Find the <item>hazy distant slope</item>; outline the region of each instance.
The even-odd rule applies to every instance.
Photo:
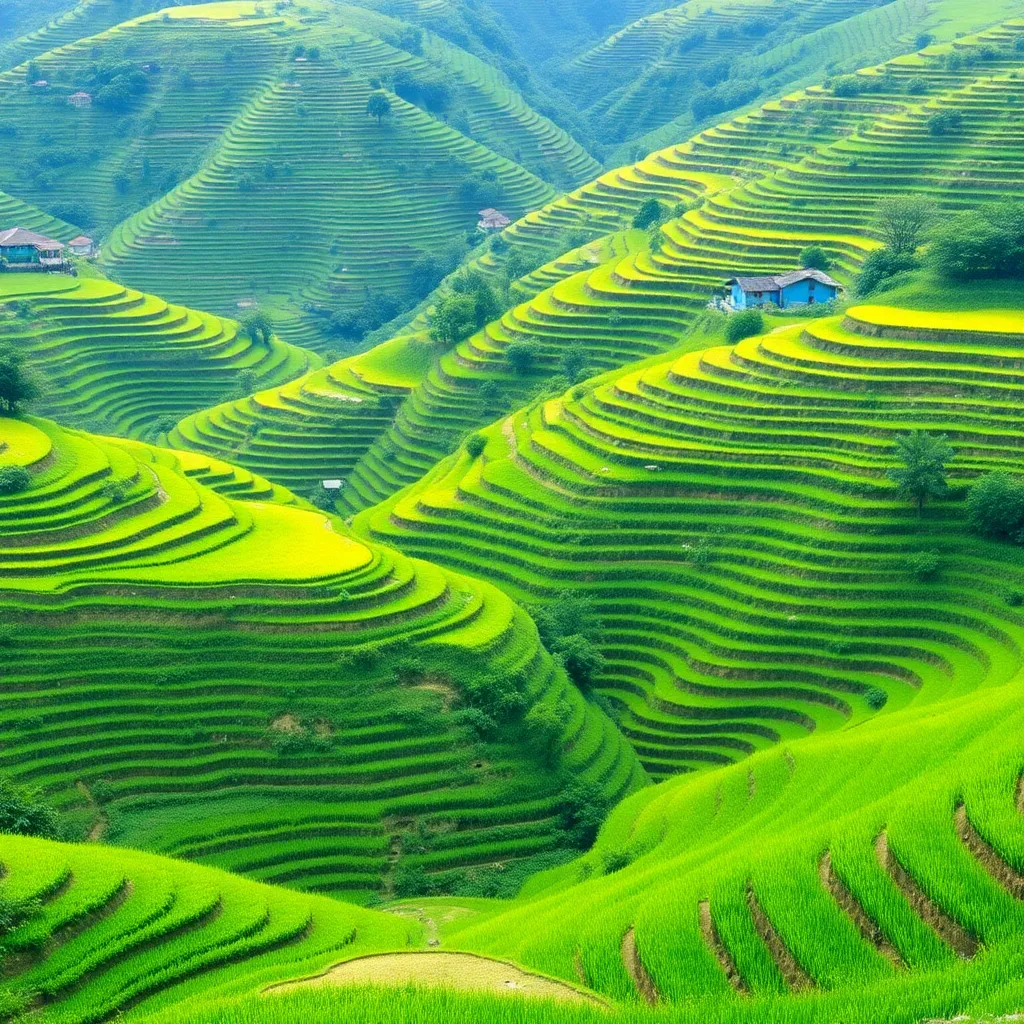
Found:
[[[115,230],[103,251],[108,268],[125,280],[173,299],[225,313],[259,300],[279,315],[281,330],[295,340],[323,343],[316,331],[296,323],[303,304],[317,303],[329,312],[365,305],[371,292],[409,306],[428,289],[411,276],[417,260],[475,240],[476,210],[496,204],[516,216],[556,195],[556,188],[526,168],[567,187],[591,177],[599,166],[572,138],[531,108],[499,72],[440,39],[402,40],[403,24],[362,9],[322,3],[263,16],[248,2],[186,7],[124,23],[33,57],[49,88],[34,89],[25,82],[25,65],[0,76],[0,117],[9,159],[0,171],[0,185],[98,235]],[[398,73],[417,82],[443,76],[448,88],[448,111],[436,116],[391,94],[394,114],[379,127],[365,112],[378,75],[387,86]],[[105,102],[102,82],[114,72],[131,74],[133,95]],[[74,109],[65,100],[77,88],[97,94],[92,108]],[[194,273],[211,257],[218,264],[216,274]]]

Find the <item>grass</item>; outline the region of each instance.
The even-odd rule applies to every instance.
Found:
[[[0,113],[8,156],[0,186],[103,237],[102,265],[115,278],[180,303],[228,315],[258,303],[275,315],[285,340],[326,349],[329,340],[306,314],[312,305],[332,311],[362,307],[370,293],[396,298],[404,308],[420,297],[412,272],[423,254],[441,251],[474,231],[480,202],[456,189],[466,175],[493,177],[502,207],[515,217],[555,196],[555,189],[537,174],[572,186],[590,177],[600,168],[567,134],[530,107],[510,83],[477,58],[440,39],[430,39],[420,56],[390,43],[401,35],[401,23],[363,9],[320,3],[258,17],[252,2],[211,4],[148,14],[153,5],[92,0],[38,35],[56,46],[45,50],[27,41],[12,45],[12,59],[22,61],[0,76]],[[442,74],[451,82],[451,120],[460,130],[393,95],[393,115],[381,126],[365,115],[371,80],[402,70],[421,77]],[[145,67],[145,90],[121,110],[72,108],[66,97],[80,88],[96,92],[91,69],[123,58]],[[29,57],[52,87],[34,91],[24,81]],[[297,45],[321,53],[316,60],[294,55]],[[212,259],[217,273],[195,273]],[[111,26],[112,11],[127,19]]]
[[[74,425],[133,437],[158,438],[185,414],[239,389],[240,383],[278,384],[322,365],[319,356],[272,337],[268,343],[255,342],[232,321],[177,306],[97,277],[62,277],[57,275],[7,274],[0,281],[0,343],[17,347],[47,377],[46,394],[39,410]]]
[[[196,455],[181,455],[134,441],[98,438],[34,418],[0,420],[1,463],[26,465],[32,473],[29,489],[0,499],[0,595],[6,687],[3,771],[40,789],[65,812],[72,833],[171,852],[267,881],[364,900],[399,888],[501,890],[503,872],[565,856],[564,799],[567,772],[592,782],[596,800],[610,802],[645,781],[635,756],[601,711],[570,686],[564,672],[541,647],[532,621],[498,590],[354,539],[342,525],[251,473]],[[480,681],[490,677],[514,680],[524,709],[548,702],[561,715],[548,750],[540,750],[514,714],[499,733],[479,732],[465,709]]]

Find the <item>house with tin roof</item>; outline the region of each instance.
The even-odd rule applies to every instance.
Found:
[[[6,270],[63,270],[66,266],[64,255],[64,243],[25,229],[15,227],[0,231],[0,262]]]
[[[814,269],[803,269],[783,274],[732,278],[725,284],[730,290],[727,305],[739,310],[772,304],[782,309],[831,301],[835,299],[842,286],[825,272]]]

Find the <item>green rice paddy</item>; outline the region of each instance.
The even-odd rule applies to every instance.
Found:
[[[0,273],[0,338],[46,375],[47,391],[31,411],[1,419],[0,570],[0,776],[58,810],[62,841],[0,834],[0,1022],[167,1024],[598,1024],[856,1024],[991,1021],[1024,1011],[1024,548],[970,531],[964,495],[986,473],[1019,474],[1024,437],[1024,315],[1017,281],[950,285],[923,271],[868,299],[766,318],[762,331],[731,345],[705,306],[727,277],[790,269],[809,243],[825,247],[845,285],[881,241],[874,210],[884,195],[925,194],[945,216],[1021,193],[1024,18],[952,38],[994,12],[947,12],[946,40],[858,73],[872,88],[852,97],[815,84],[607,173],[480,56],[430,33],[403,49],[402,20],[440,26],[455,0],[402,0],[386,9],[231,1],[116,19],[106,0],[17,14],[0,58],[38,61],[62,88],[102,53],[163,56],[144,116],[165,100],[166,118],[127,148],[53,172],[110,223],[99,268],[82,263],[80,276]],[[573,245],[514,284],[517,305],[446,353],[427,338],[428,312],[387,342],[324,366],[303,306],[399,287],[416,253],[437,247],[474,212],[444,186],[452,158],[495,175],[522,216],[503,234],[513,254]],[[577,61],[575,85],[612,116],[640,125],[651,111],[608,69],[655,67],[689,23],[747,18],[752,6],[665,8],[630,0],[615,7],[624,29]],[[397,99],[385,125],[365,117],[371,77],[387,68],[426,72],[447,61],[470,133]],[[581,689],[526,610],[564,602],[566,591],[586,599],[600,620],[601,666]],[[918,510],[893,484],[897,437],[921,429],[950,444],[949,493]],[[54,215],[15,130],[0,214],[64,240],[79,226]],[[156,160],[162,145],[169,161],[198,160],[189,175],[140,208],[100,187],[118,160]],[[855,16],[848,3],[795,4],[812,37],[908,24],[906,0]],[[0,74],[0,123],[36,124],[42,109],[17,70]],[[84,144],[113,129],[63,105],[51,131]],[[259,343],[231,319],[256,305],[274,313],[279,332]],[[648,198],[664,204],[660,236],[630,226]],[[313,507],[327,478],[343,480],[336,514]],[[498,281],[509,254],[490,250],[471,267]],[[175,97],[189,39],[196,82]],[[516,373],[509,348],[532,345],[533,365]],[[937,137],[928,120],[952,110],[959,126]],[[563,356],[581,349],[586,368],[572,384]],[[544,12],[530,1],[515,13],[526,25]]]

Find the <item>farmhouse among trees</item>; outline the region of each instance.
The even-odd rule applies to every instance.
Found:
[[[749,277],[739,277],[728,280],[727,286],[730,290],[726,303],[734,309],[739,310],[772,304],[782,309],[832,301],[837,297],[841,285],[824,271],[811,268],[807,268],[783,274]]]
[[[511,224],[511,219],[499,211],[493,208],[487,208],[479,211],[478,229],[486,232],[499,231],[507,227]]]
[[[5,270],[62,270],[67,265],[64,256],[64,243],[25,229],[15,227],[0,232],[0,262]]]

